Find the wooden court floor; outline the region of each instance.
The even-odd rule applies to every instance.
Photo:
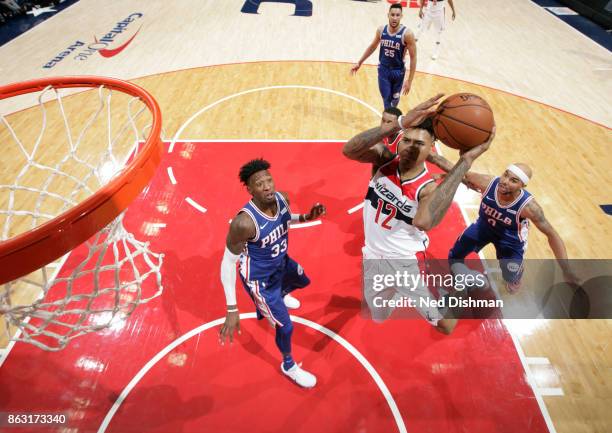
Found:
[[[268,61],[240,63],[239,57],[236,62],[218,66],[203,63],[192,68],[158,73],[152,70],[126,77],[150,91],[160,103],[164,117],[164,136],[167,140],[244,139],[344,139],[378,123],[380,106],[375,67],[363,67],[357,79],[349,78],[350,63],[341,58],[336,61]],[[491,150],[476,162],[474,169],[488,173],[499,173],[511,162],[529,162],[535,174],[529,188],[544,208],[548,218],[564,239],[571,259],[610,259],[612,235],[610,219],[598,206],[610,202],[610,157],[607,152],[612,136],[609,128],[561,110],[500,90],[444,76],[430,66],[431,73],[418,71],[410,95],[402,100],[400,107],[405,109],[438,92],[449,94],[461,91],[473,92],[482,96],[492,105],[498,127],[497,138]],[[530,367],[532,377],[540,388],[561,388],[563,396],[543,396],[557,432],[607,432],[612,424],[612,416],[608,409],[612,400],[612,321],[598,320],[550,321],[524,321],[508,324],[528,358],[546,358],[550,362]],[[552,258],[545,238],[532,227],[527,258]],[[39,119],[32,109],[9,116],[11,123],[27,125]],[[19,160],[11,157],[0,160],[1,180],[19,168]],[[476,215],[470,205],[477,204],[478,197],[470,196],[462,203],[471,219]],[[76,102],[69,116],[82,124],[84,112]],[[457,158],[452,150],[442,147],[443,154],[450,159]],[[0,128],[1,142],[8,142],[6,129]],[[512,91],[516,85],[496,86]],[[474,2],[467,2],[466,9],[475,8]],[[186,129],[180,128],[195,115]],[[0,206],[4,206],[5,197],[0,197]],[[509,77],[520,82],[520,76]],[[95,140],[88,144],[95,148]]]

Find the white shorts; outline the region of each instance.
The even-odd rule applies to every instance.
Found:
[[[367,304],[371,317],[374,321],[381,322],[389,318],[396,309],[401,309],[401,317],[417,317],[416,312],[435,327],[443,317],[435,304],[436,299],[422,279],[422,273],[424,273],[424,252],[417,252],[414,257],[403,259],[393,259],[377,257],[369,253],[368,249],[363,247],[363,297]]]
[[[443,2],[440,2],[437,7],[430,7],[428,3],[428,5],[423,11],[424,15],[422,20],[420,26],[421,31],[427,31],[432,24],[435,30],[439,32],[445,30],[445,8]]]

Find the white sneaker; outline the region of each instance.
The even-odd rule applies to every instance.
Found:
[[[286,294],[283,299],[285,306],[289,309],[298,309],[301,305],[300,301],[294,297],[289,294]]]
[[[431,57],[432,60],[437,60],[438,56],[438,53],[436,52],[434,52]]]
[[[300,386],[306,388],[311,388],[315,386],[317,381],[316,377],[312,374],[302,369],[301,366],[296,363],[287,371],[283,368],[283,363],[281,363],[281,369],[283,373],[295,382]]]

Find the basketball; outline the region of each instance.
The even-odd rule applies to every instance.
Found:
[[[459,93],[446,98],[440,105],[437,112],[433,118],[433,126],[436,137],[449,147],[460,150],[466,150],[481,144],[488,139],[495,124],[493,113],[488,103],[482,98],[476,95],[468,93]]]

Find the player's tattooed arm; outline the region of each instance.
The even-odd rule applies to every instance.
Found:
[[[436,187],[433,183],[423,189],[420,200],[420,203],[417,212],[413,220],[413,225],[420,229],[427,231],[438,225],[449,208],[455,193],[464,176],[468,170],[470,166],[469,162],[462,157],[448,173],[441,184]]]
[[[572,284],[579,285],[580,283],[579,279],[570,268],[566,248],[564,243],[558,233],[545,216],[542,208],[533,198],[523,209],[520,216],[531,220],[541,232],[547,236],[548,242],[555,257],[564,274],[567,281]]]
[[[462,181],[466,186],[476,191],[481,192],[485,190],[494,178],[494,176],[469,171],[464,177]],[[442,169],[443,171],[448,172],[453,169],[453,163],[441,155],[432,153],[428,156],[427,160],[431,163]]]
[[[393,122],[367,130],[351,138],[343,147],[343,153],[347,158],[361,162],[374,164],[380,166],[393,159],[395,155],[389,151],[387,147],[382,144],[382,140],[392,134],[397,133],[402,129],[406,129],[417,125],[435,112],[436,108],[435,106],[443,94],[439,94],[421,103]]]
[[[459,160],[446,175],[442,183],[436,187],[431,184],[425,187],[419,202],[420,202],[417,212],[413,220],[413,224],[419,229],[427,231],[439,224],[449,207],[459,184],[465,176],[475,159],[487,151],[491,144],[495,135],[495,126],[488,141],[467,151],[463,152]]]
[[[348,158],[360,162],[367,163],[371,163],[376,166],[380,166],[393,159],[395,155],[381,142],[384,138],[400,130],[399,125],[391,127],[376,127],[363,132],[350,139],[343,147],[343,154]]]

